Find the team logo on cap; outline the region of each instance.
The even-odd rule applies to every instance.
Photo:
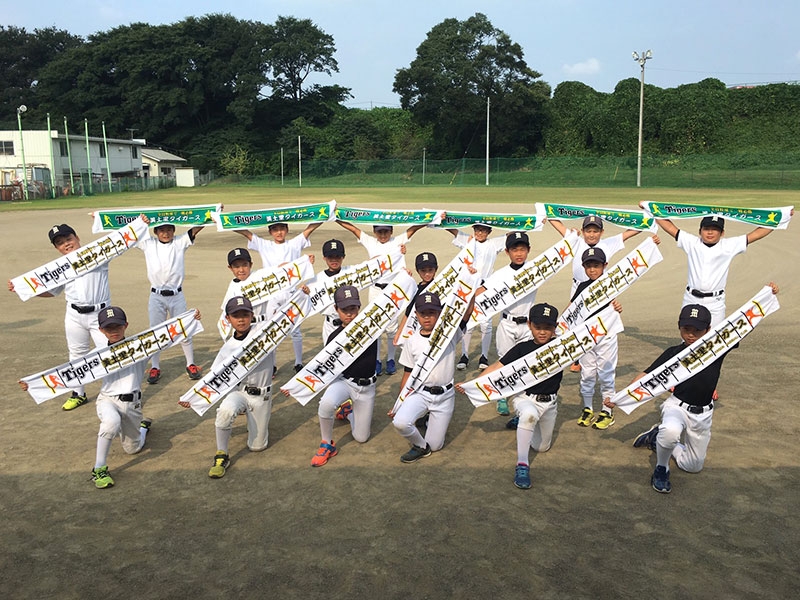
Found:
[[[514,235],[516,240],[517,239],[521,239],[522,236],[521,233],[517,232]]]
[[[106,318],[111,318],[115,316],[115,311],[112,309],[114,308],[110,308],[106,310]]]
[[[548,307],[544,307],[543,310],[543,316],[548,317],[550,316],[550,308]]]
[[[352,298],[352,294],[351,290],[345,288],[344,293],[345,298]]]
[[[236,305],[239,306],[240,306],[244,305],[244,298],[242,297],[238,297],[236,300]]]
[[[241,250],[237,248],[237,249],[234,250],[234,255],[236,256],[240,256],[241,254]]]
[[[423,261],[428,261],[429,259],[429,255],[427,253],[423,253],[422,258]]]
[[[54,226],[52,229],[52,233],[55,234],[56,234],[60,231],[59,230],[58,226]]]
[[[336,249],[337,247],[337,243],[336,241],[332,241],[331,243],[330,241],[330,248],[332,249]]]
[[[590,248],[589,250],[588,248],[588,255],[593,256],[594,256],[595,252],[594,248]]]
[[[426,294],[425,298],[425,302],[428,303],[432,303],[432,297],[430,294]]]
[[[690,316],[690,318],[697,318],[699,317],[699,313],[698,309],[691,309]]]

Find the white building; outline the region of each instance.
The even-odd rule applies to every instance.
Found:
[[[143,174],[146,177],[165,177],[176,178],[176,169],[180,167],[184,167],[187,161],[181,157],[159,149],[149,148],[144,148],[141,150]]]
[[[97,137],[88,137],[88,153],[85,135],[71,133],[68,137],[56,130],[22,130],[22,140],[18,130],[0,130],[0,185],[7,185],[23,180],[23,161],[29,188],[50,187],[50,173],[52,172],[56,186],[65,189],[71,186],[70,174],[76,188],[84,180],[88,184],[90,172],[92,184],[100,184],[109,180],[109,170],[111,178],[142,176],[142,150],[146,140],[138,139],[129,140]]]

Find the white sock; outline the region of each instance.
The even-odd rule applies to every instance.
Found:
[[[533,436],[533,430],[523,429],[517,427],[517,462],[520,463],[529,464],[529,453]]]
[[[193,345],[191,341],[185,345],[181,344],[185,358],[187,367],[194,363]]]
[[[231,437],[232,433],[232,429],[225,429],[215,428],[216,439],[217,445],[217,450],[225,452],[227,455],[228,451],[229,441]]]
[[[329,444],[332,439],[334,426],[334,418],[324,417],[319,417],[320,425],[321,439]]]
[[[113,440],[105,437],[98,436],[96,452],[95,469],[107,465],[107,459]]]

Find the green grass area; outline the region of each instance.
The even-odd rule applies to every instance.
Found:
[[[365,187],[347,188],[303,186],[263,187],[212,184],[204,187],[161,190],[21,202],[0,202],[0,213],[21,210],[56,210],[84,208],[88,211],[100,208],[152,207],[212,203],[222,203],[228,207],[236,205],[264,205],[277,207],[332,200],[355,206],[368,206],[389,204],[413,207],[424,207],[485,212],[501,212],[495,205],[517,204],[516,212],[525,212],[525,208],[535,202],[548,202],[605,206],[636,207],[641,200],[684,202],[724,205],[762,207],[796,205],[800,199],[800,190],[725,189],[623,188],[475,186],[467,187]]]

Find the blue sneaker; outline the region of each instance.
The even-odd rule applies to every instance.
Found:
[[[506,416],[510,415],[510,412],[508,402],[506,398],[499,398],[496,403],[496,410],[497,414],[502,416]]]
[[[506,424],[506,428],[511,430],[515,430],[518,428],[519,420],[519,416],[517,415],[510,419]]]
[[[669,480],[669,473],[665,466],[657,466],[651,478],[651,483],[654,490],[661,493],[670,493],[671,489],[671,484]]]
[[[656,441],[659,429],[659,424],[656,424],[649,430],[638,435],[633,442],[633,446],[636,448],[643,447],[647,447],[654,452],[656,451]]]
[[[395,374],[397,369],[396,370],[396,365],[394,360],[388,360],[387,363],[385,372],[387,376]]]
[[[529,466],[523,463],[518,463],[516,467],[514,480],[514,484],[517,488],[522,489],[527,489],[531,488],[531,481],[529,471]]]
[[[376,376],[380,376],[382,374],[383,368],[381,361],[377,360],[379,361],[376,361]]]

